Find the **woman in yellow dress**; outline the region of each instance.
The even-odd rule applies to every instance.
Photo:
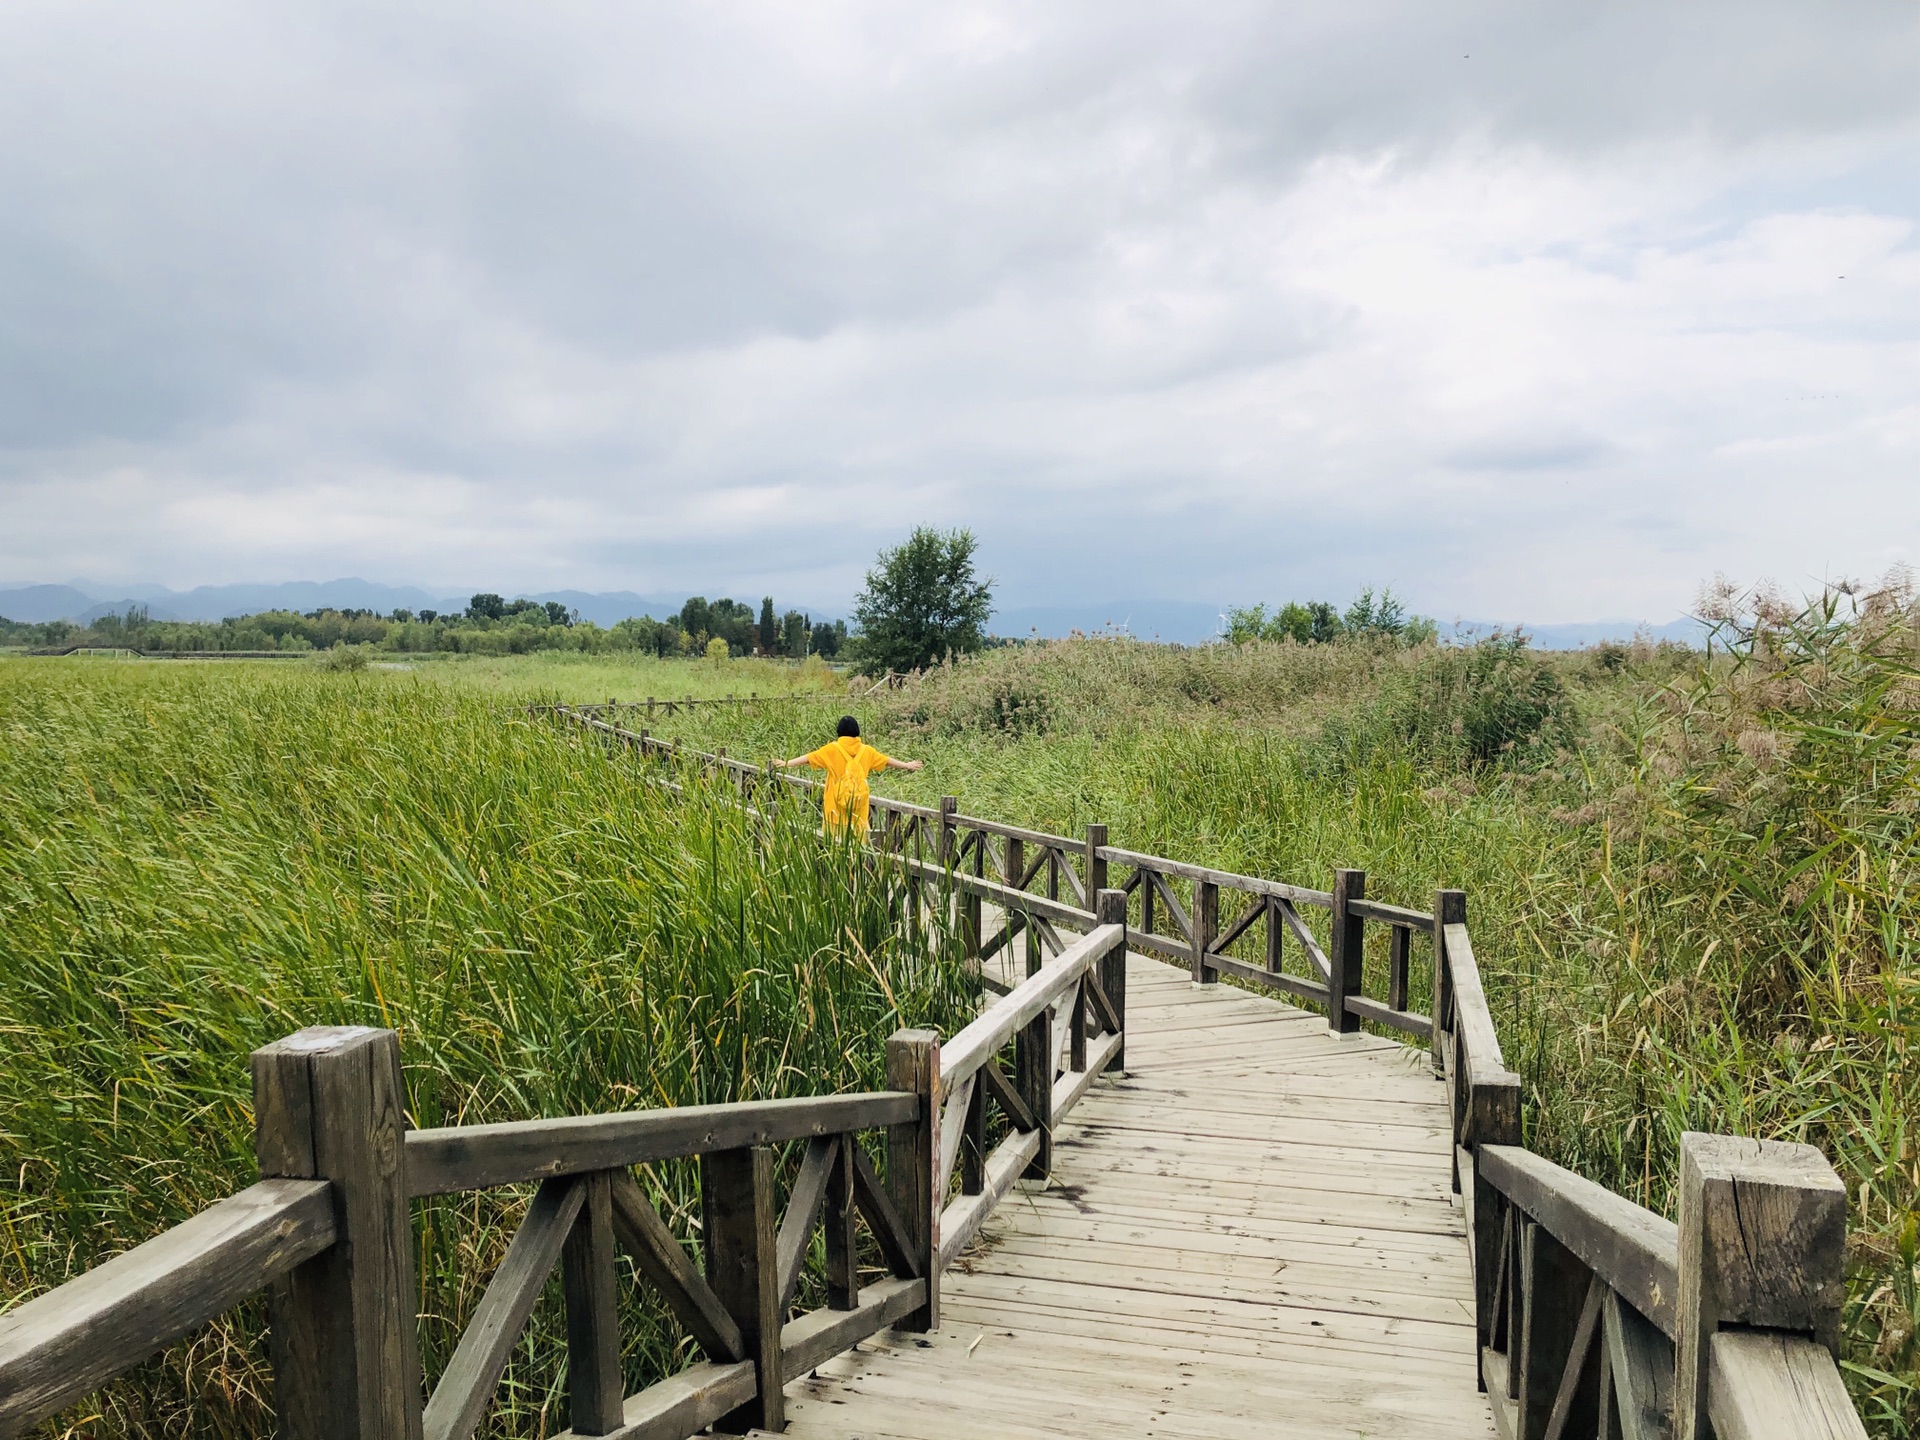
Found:
[[[783,769],[809,765],[827,772],[822,821],[827,832],[863,838],[869,827],[869,774],[882,770],[918,771],[924,766],[922,761],[906,761],[889,757],[861,739],[858,721],[851,715],[840,717],[835,740],[806,755],[772,762]]]

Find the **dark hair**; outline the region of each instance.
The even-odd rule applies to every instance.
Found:
[[[859,737],[860,729],[858,720],[853,715],[843,715],[838,722],[836,733],[838,737]]]

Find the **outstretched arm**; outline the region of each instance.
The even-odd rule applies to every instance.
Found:
[[[775,766],[781,768],[793,768],[811,764],[810,756],[804,755],[792,759],[776,760],[770,762]]]
[[[918,771],[923,768],[925,762],[917,760],[907,761],[889,757],[884,768],[906,771]]]

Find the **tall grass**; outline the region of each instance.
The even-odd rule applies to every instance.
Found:
[[[421,1126],[870,1087],[880,1083],[883,1035],[906,1023],[956,1029],[973,1002],[951,957],[902,943],[890,878],[800,826],[757,827],[710,793],[675,800],[550,725],[512,717],[487,695],[394,676],[10,663],[0,696],[0,1293],[12,1302],[59,1282],[253,1180],[246,1053],[304,1024],[369,1023],[399,1030],[412,1122]],[[258,1309],[249,1310],[105,1393],[79,1429],[88,1435],[259,1434],[267,1429]],[[416,1210],[427,1374],[444,1364],[528,1197],[505,1191],[436,1201]],[[564,1358],[550,1318],[535,1324],[508,1374],[494,1434],[552,1433]],[[634,1388],[679,1363],[661,1315],[628,1301],[628,1384]],[[689,1174],[667,1166],[654,1177],[666,1207],[685,1213],[693,1200]]]

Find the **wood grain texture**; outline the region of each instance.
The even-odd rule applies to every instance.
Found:
[[[272,1179],[255,1184],[47,1294],[18,1306],[0,1319],[0,1435],[18,1434],[181,1338],[333,1244],[335,1233],[332,1187],[323,1181]]]
[[[419,1130],[406,1135],[406,1167],[409,1192],[417,1196],[531,1182],[566,1174],[617,1168],[761,1144],[771,1144],[887,1125],[916,1112],[917,1096],[880,1092],[664,1108],[587,1116]]]
[[[1866,1433],[1828,1348],[1810,1339],[1775,1332],[1723,1331],[1712,1336],[1708,1365],[1707,1406],[1717,1440],[1864,1440]]]
[[[712,1360],[723,1364],[744,1359],[747,1353],[744,1336],[729,1311],[694,1265],[662,1217],[629,1174],[612,1171],[610,1179],[611,1219],[618,1239],[644,1277],[658,1289],[678,1320]]]
[[[562,1251],[562,1268],[568,1339],[568,1380],[570,1419],[574,1432],[581,1435],[610,1435],[622,1427],[624,1390],[621,1361],[622,1349],[617,1304],[617,1284],[609,1173],[600,1171],[579,1178],[583,1201]]]
[[[536,1194],[499,1267],[485,1291],[424,1411],[425,1440],[465,1440],[474,1434],[491,1405],[496,1386],[582,1208],[587,1180],[571,1178],[545,1182]]]
[[[753,1363],[742,1361],[723,1365],[698,1361],[685,1370],[624,1400],[621,1427],[612,1433],[612,1440],[683,1440],[751,1401],[757,1385]],[[563,1432],[556,1440],[572,1440],[574,1431]]]
[[[1678,1228],[1672,1222],[1529,1151],[1506,1145],[1482,1145],[1475,1155],[1482,1178],[1539,1224],[1670,1337],[1678,1328]]]
[[[715,1429],[737,1434],[756,1427],[777,1431],[784,1427],[781,1325],[772,1148],[767,1145],[708,1153],[701,1164],[704,1245],[708,1284],[740,1329],[748,1359],[755,1364],[756,1392],[753,1398],[714,1421]]]
[[[332,1183],[337,1242],[287,1273],[269,1292],[269,1337],[275,1375],[275,1410],[287,1440],[419,1440],[422,1414],[412,1229],[402,1159],[405,1094],[396,1033],[362,1027],[312,1027],[264,1047],[252,1056],[257,1121],[256,1152],[264,1166]]]
[[[1678,1327],[1676,1335],[1675,1440],[1692,1440],[1706,1432],[1709,1342],[1728,1327],[1747,1327],[1802,1334],[1837,1352],[1840,1307],[1844,1299],[1845,1189],[1823,1155],[1812,1146],[1688,1132],[1682,1136],[1678,1215]]]

